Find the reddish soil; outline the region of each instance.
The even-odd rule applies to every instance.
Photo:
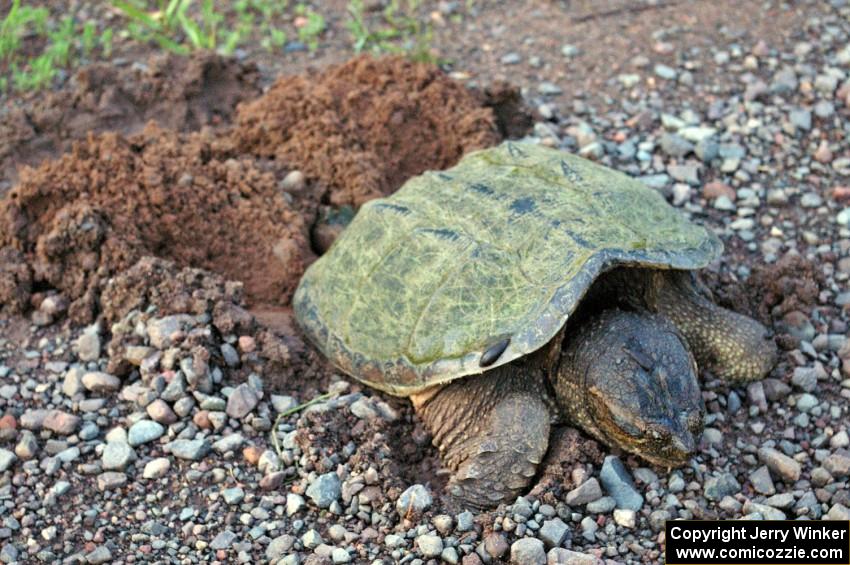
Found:
[[[500,139],[493,113],[466,89],[433,66],[414,63],[401,58],[382,59],[358,58],[313,76],[282,77],[263,97],[240,107],[232,137],[238,146],[253,154],[295,164],[310,178],[317,180],[316,194],[324,204],[357,206],[368,200],[394,191],[403,181],[428,169],[442,169],[454,164],[465,152],[495,144]]]
[[[427,169],[445,168],[469,151],[501,140],[494,112],[481,97],[467,90],[433,67],[396,58],[379,59],[359,58],[308,79],[298,76],[281,79],[267,94],[240,108],[235,126],[186,134],[152,125],[129,137],[118,133],[91,135],[60,158],[22,172],[20,182],[0,204],[0,248],[7,259],[0,274],[0,301],[15,310],[25,309],[32,290],[59,290],[70,302],[70,317],[78,323],[88,323],[100,312],[99,296],[106,282],[146,255],[172,260],[180,267],[199,267],[243,283],[248,303],[286,306],[305,266],[313,259],[309,236],[320,203],[356,205],[397,188],[404,180]],[[180,111],[179,127],[200,124],[210,108],[205,96],[192,102],[201,109]],[[288,171],[302,170],[307,182],[292,184],[282,183]],[[517,96],[501,93],[492,99],[503,106],[517,102]]]
[[[107,63],[95,63],[78,71],[60,90],[9,99],[0,111],[0,193],[17,180],[19,168],[25,165],[36,165],[69,149],[73,140],[82,139],[90,132],[112,131],[128,134],[138,131],[150,120],[177,131],[193,131],[205,126],[229,122],[238,102],[259,96],[259,75],[255,66],[207,53],[192,58],[169,55],[155,55],[145,64],[118,66]]]

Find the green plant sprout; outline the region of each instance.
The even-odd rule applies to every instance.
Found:
[[[378,54],[385,53],[406,53],[414,60],[434,62],[435,58],[431,48],[433,33],[430,21],[421,21],[417,15],[421,5],[421,0],[392,0],[382,13],[383,24],[373,29],[366,18],[363,0],[350,0],[348,7],[349,19],[346,25],[354,39],[353,47],[356,53],[368,51]]]

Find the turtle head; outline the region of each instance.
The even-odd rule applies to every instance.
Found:
[[[584,393],[584,425],[587,431],[605,443],[639,455],[650,462],[663,466],[678,466],[686,463],[697,449],[703,426],[704,407],[698,382],[696,364],[682,337],[671,323],[658,316],[611,310],[605,312],[593,323],[592,331],[584,333],[580,359],[575,360],[583,369],[583,383],[579,381],[579,391]]]

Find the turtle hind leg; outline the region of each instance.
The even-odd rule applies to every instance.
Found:
[[[448,496],[462,506],[480,509],[494,507],[503,502],[510,503],[528,488],[547,449],[551,419],[540,369],[535,375],[521,363],[497,368],[482,375],[462,378],[444,386],[411,397],[417,412],[433,435],[433,443],[439,449],[443,464],[453,472],[447,488]]]
[[[673,322],[685,337],[700,367],[733,384],[742,384],[765,377],[775,364],[777,357],[777,348],[770,332],[756,320],[716,305],[698,290],[692,273],[685,271],[659,272],[656,299],[656,309]]]

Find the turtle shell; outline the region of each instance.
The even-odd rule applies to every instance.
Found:
[[[408,395],[433,385],[508,363],[545,345],[563,326],[594,280],[605,270],[624,265],[682,269],[701,269],[722,253],[720,240],[703,227],[690,223],[657,192],[624,174],[561,151],[529,143],[510,142],[466,155],[454,168],[413,177],[391,197],[367,201],[331,248],[305,272],[293,300],[298,321],[311,340],[338,368],[371,386],[393,394]]]

